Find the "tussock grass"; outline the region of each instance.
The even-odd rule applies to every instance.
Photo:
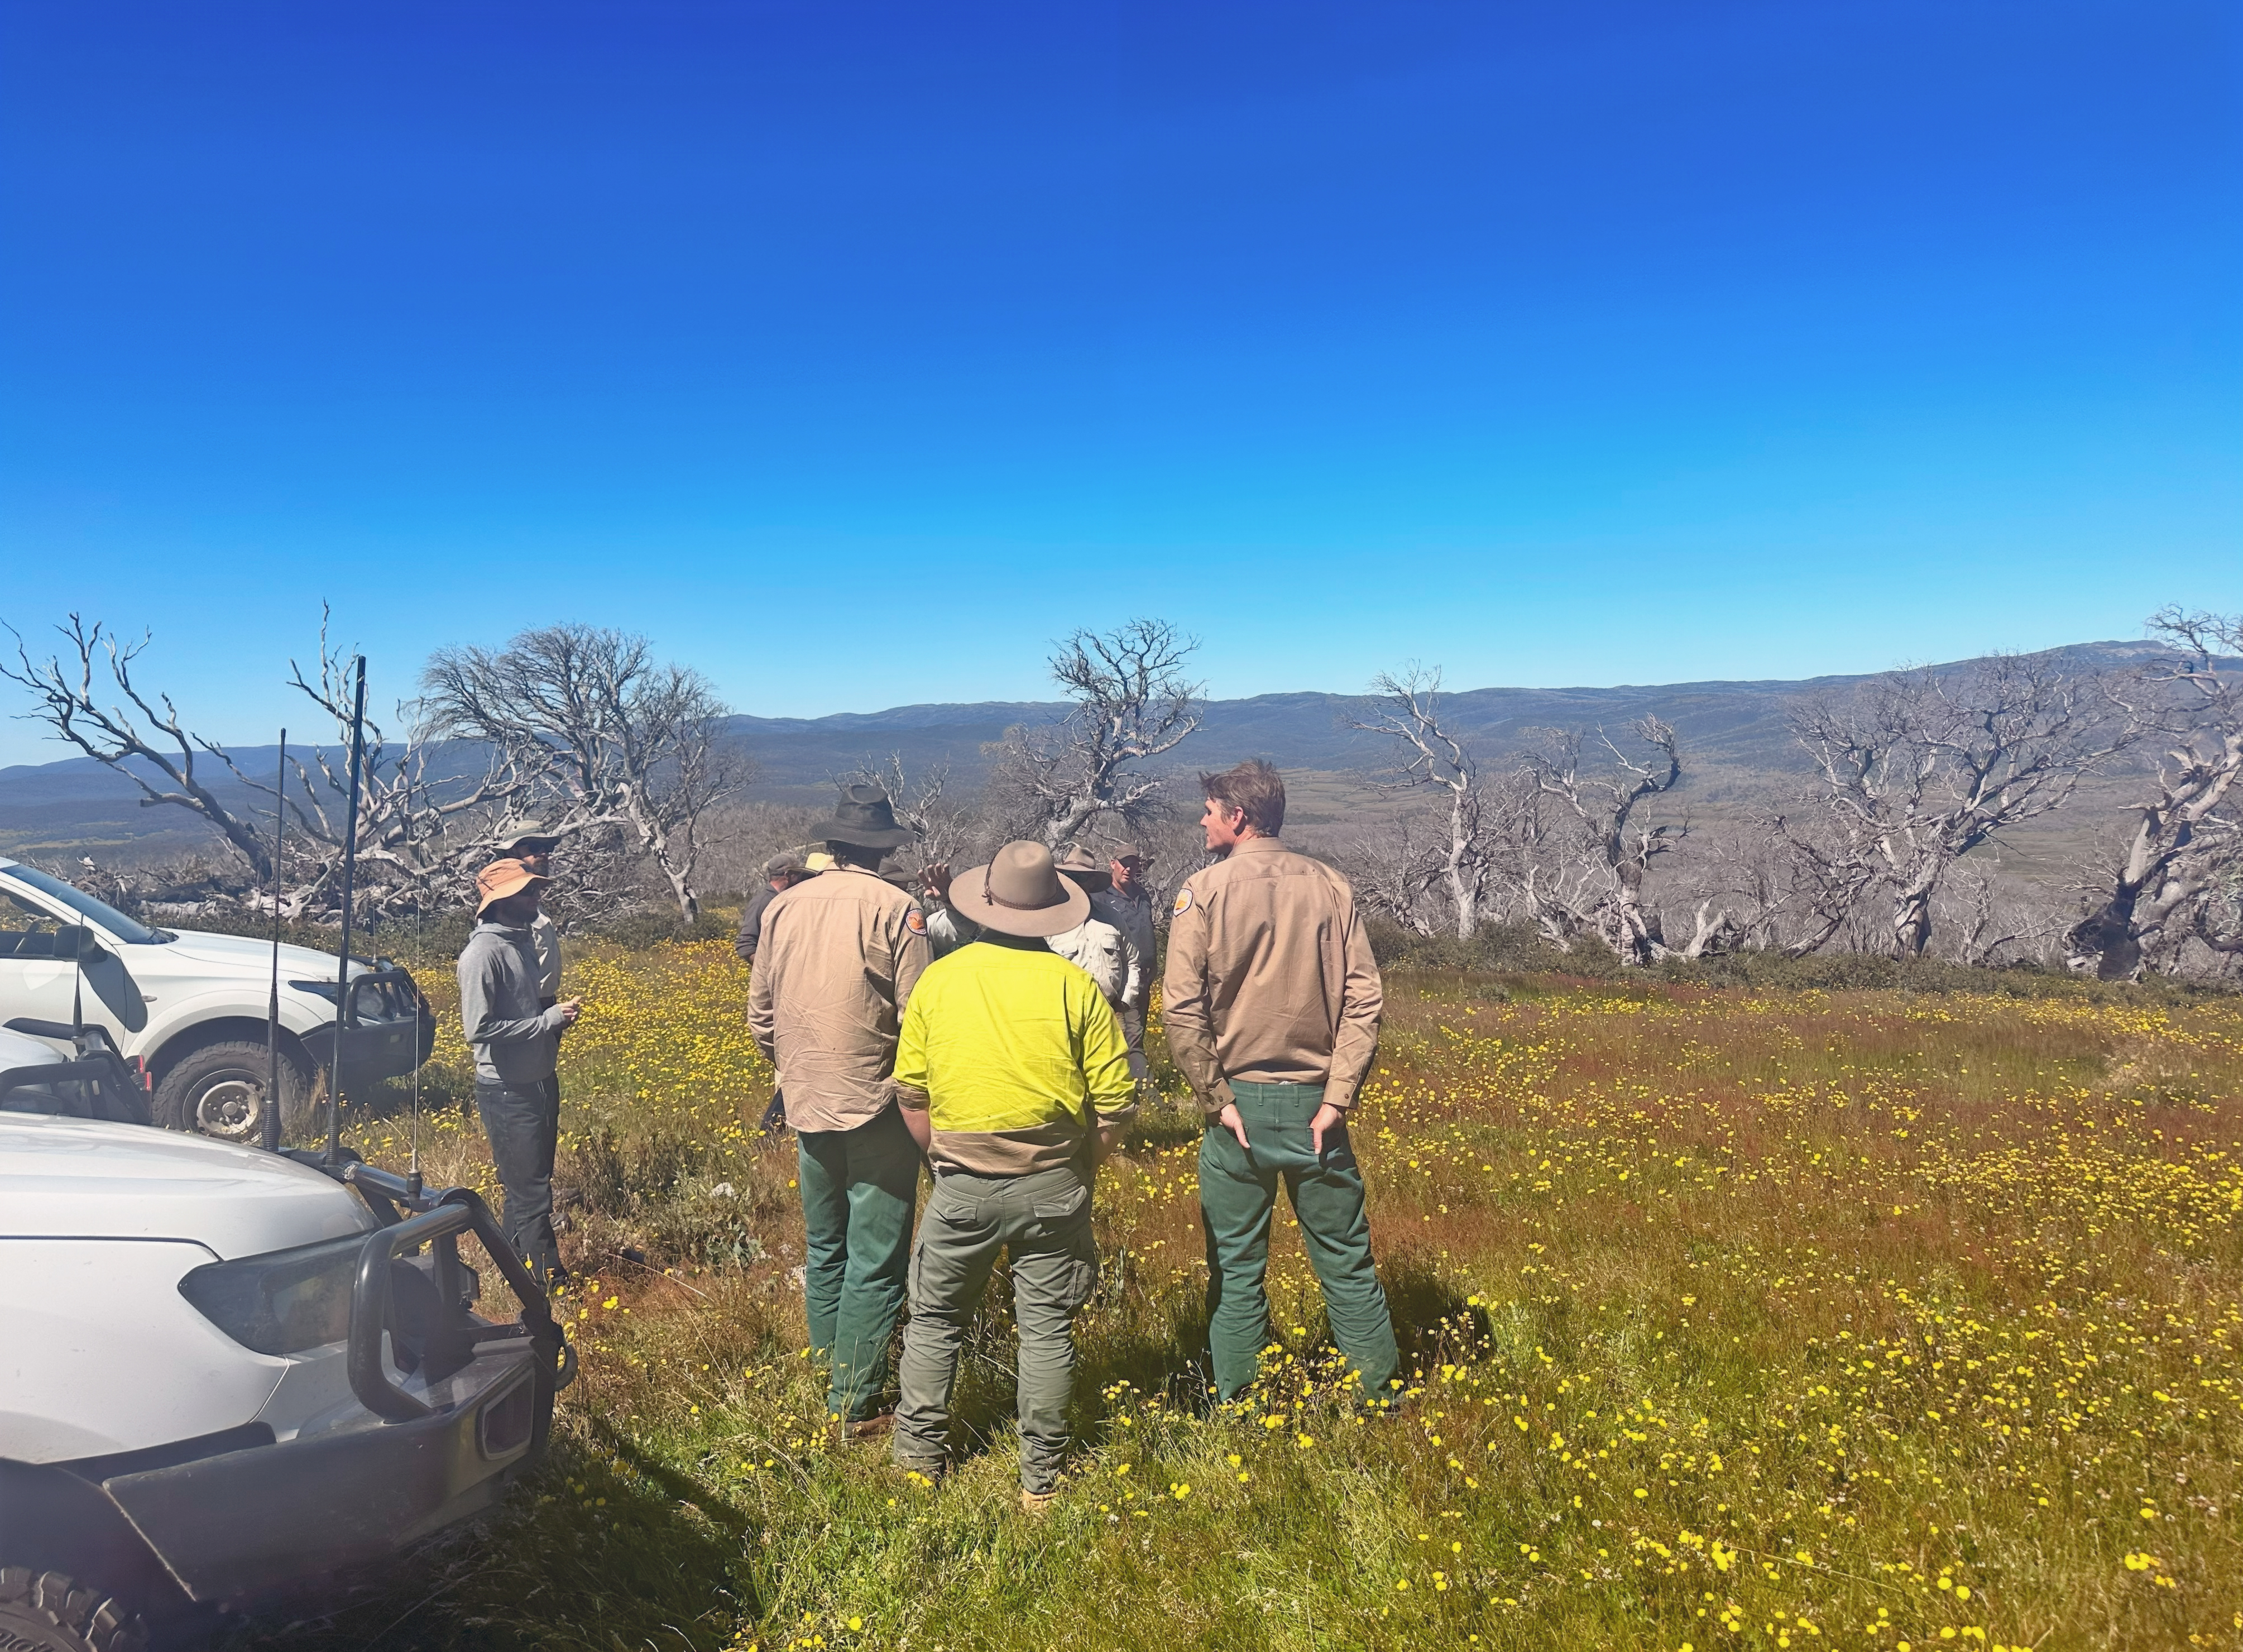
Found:
[[[1219,1411],[1208,1399],[1194,1113],[1170,1091],[1096,1191],[1104,1278],[1082,1325],[1077,1456],[1061,1504],[1041,1524],[1019,1514],[1008,1421],[1010,1328],[1000,1288],[974,1334],[959,1401],[963,1470],[938,1491],[897,1475],[872,1448],[833,1446],[803,1350],[791,1151],[753,1130],[770,1082],[738,1026],[744,979],[721,941],[572,957],[572,983],[595,1007],[567,1045],[569,1246],[588,1273],[572,1307],[584,1374],[563,1400],[552,1467],[498,1516],[359,1588],[328,1621],[241,1625],[235,1647],[655,1648],[1504,1647],[2152,1647],[2243,1642],[2243,1561],[2235,1526],[2243,1413],[2235,1351],[2243,1330],[2243,1001],[2226,996],[1715,987],[1699,981],[1397,974],[1377,1077],[1353,1123],[1372,1190],[1374,1231],[1414,1383],[1402,1416],[1365,1424],[1339,1402],[1312,1278],[1282,1214],[1272,1281],[1277,1342],[1250,1403]],[[422,1131],[430,1173],[488,1183],[473,1120],[443,1105]],[[353,1138],[373,1157],[401,1163],[403,1121],[387,1093],[355,1117]]]

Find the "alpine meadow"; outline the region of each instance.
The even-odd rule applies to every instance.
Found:
[[[535,1490],[407,1583],[376,1584],[320,1622],[243,1625],[234,1647],[772,1648],[1155,1646],[1624,1648],[2235,1645],[2243,1628],[2243,1555],[2233,1529],[2243,1423],[2235,1355],[2243,1328],[2243,1001],[2224,993],[1869,961],[1777,980],[1667,972],[1391,968],[1385,1039],[1355,1128],[1411,1389],[1400,1415],[1365,1422],[1337,1392],[1311,1276],[1281,1220],[1271,1285],[1281,1332],[1248,1399],[1217,1409],[1204,1387],[1205,1305],[1194,1175],[1199,1117],[1173,1069],[1155,1064],[1162,1102],[1096,1184],[1101,1281],[1082,1322],[1075,1461],[1051,1519],[1030,1523],[1013,1495],[1004,1292],[977,1324],[959,1409],[975,1448],[940,1490],[899,1475],[877,1446],[837,1446],[805,1352],[792,1149],[755,1129],[771,1081],[742,1029],[747,974],[720,940],[586,945],[569,962],[590,1008],[565,1044],[562,1182],[588,1276],[573,1312],[583,1371],[562,1399],[554,1461]],[[430,1175],[494,1186],[478,1129],[444,1097],[467,1089],[456,1019],[446,1021],[420,1129]],[[402,1163],[408,1119],[393,1092],[351,1134],[369,1158]]]

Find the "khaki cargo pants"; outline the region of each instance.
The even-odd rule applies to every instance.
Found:
[[[1089,1298],[1096,1280],[1089,1189],[1074,1168],[1061,1167],[1013,1177],[980,1177],[947,1170],[940,1174],[920,1222],[911,1260],[909,1320],[899,1370],[900,1393],[892,1449],[897,1464],[933,1476],[946,1465],[950,1408],[965,1331],[983,1295],[1000,1251],[1010,1251],[1018,1345],[1017,1402],[1022,1487],[1041,1494],[1054,1489],[1068,1443],[1068,1416],[1074,1366],[1073,1316]]]

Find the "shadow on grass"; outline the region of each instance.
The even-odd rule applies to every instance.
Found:
[[[1126,1251],[1102,1254],[1101,1285],[1076,1331],[1078,1360],[1070,1420],[1078,1443],[1096,1437],[1100,1425],[1136,1400],[1156,1396],[1178,1412],[1202,1415],[1214,1410],[1206,1294],[1202,1285],[1161,1288],[1137,1276],[1139,1259]],[[1481,1358],[1499,1341],[1485,1309],[1470,1303],[1421,1258],[1405,1256],[1381,1268],[1406,1383],[1468,1357]],[[1016,1349],[1008,1269],[1000,1264],[967,1334],[953,1406],[953,1448],[969,1458],[996,1448],[1014,1416]],[[1311,1348],[1330,1346],[1330,1322],[1320,1307],[1303,1318]]]
[[[546,1469],[515,1488],[503,1509],[482,1521],[416,1547],[387,1568],[330,1581],[292,1607],[243,1616],[211,1644],[214,1652],[321,1652],[345,1648],[385,1652],[509,1652],[545,1646],[650,1647],[666,1652],[723,1644],[735,1624],[761,1615],[744,1550],[755,1522],[710,1487],[652,1457],[606,1421],[592,1419],[586,1442],[557,1441]],[[587,1577],[604,1580],[606,1587],[584,1588]]]

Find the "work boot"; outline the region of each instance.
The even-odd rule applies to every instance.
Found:
[[[1057,1492],[1038,1494],[1023,1489],[1020,1494],[1020,1504],[1024,1514],[1032,1519],[1040,1521],[1045,1518],[1050,1507],[1057,1500]]]
[[[839,1429],[840,1442],[844,1444],[879,1440],[889,1437],[893,1428],[893,1413],[887,1412],[841,1425]]]

